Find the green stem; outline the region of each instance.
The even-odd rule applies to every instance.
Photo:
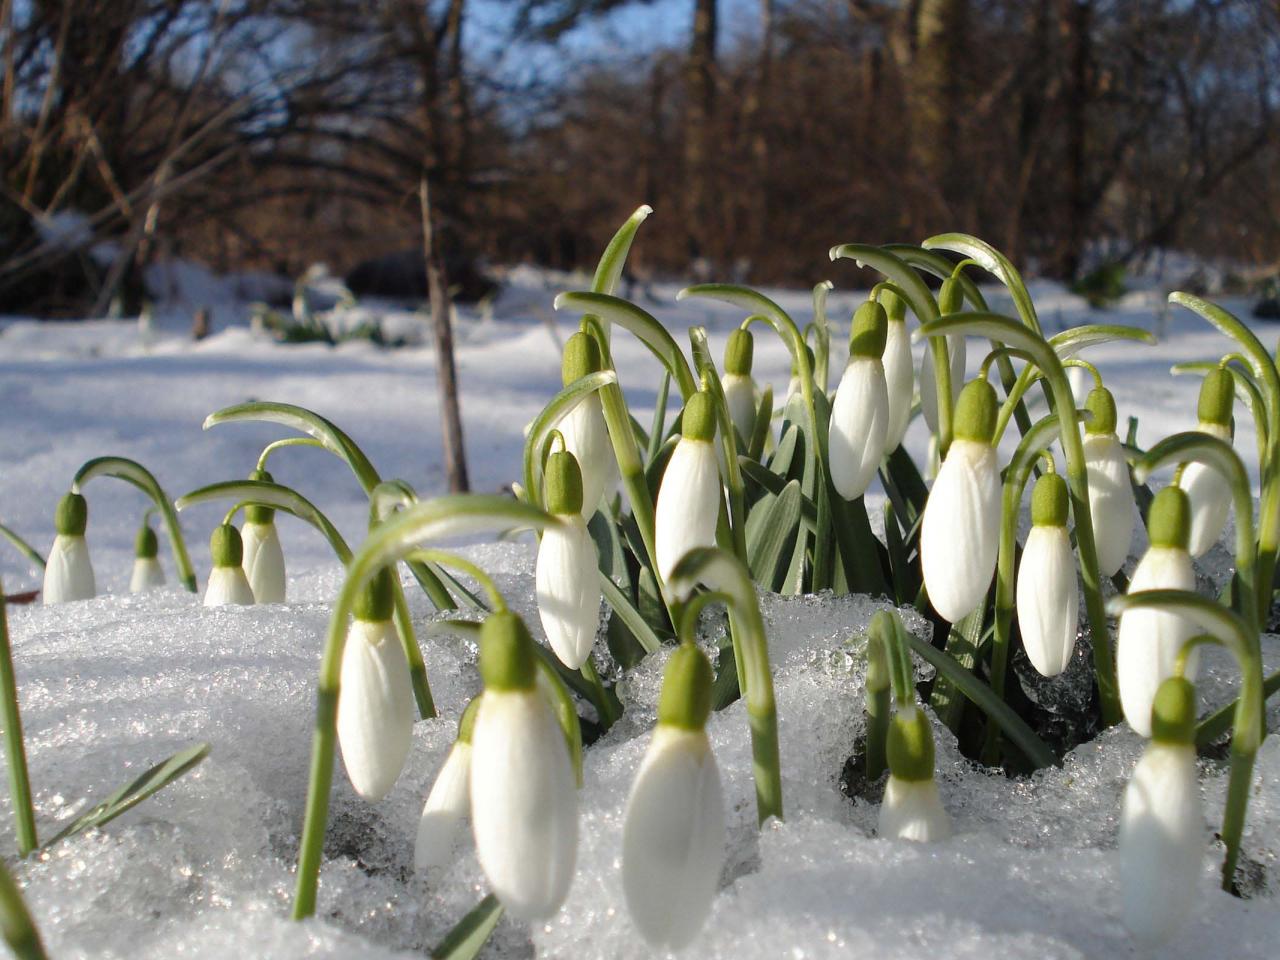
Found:
[[[274,441],[266,445],[259,456],[256,469],[260,471],[266,471],[270,455],[279,449],[292,446],[324,447],[320,440],[310,437],[292,437]]]
[[[5,751],[8,764],[10,796],[13,810],[20,857],[25,857],[38,846],[37,834],[19,705],[16,676],[7,624],[3,587],[0,583],[0,706],[2,710]]]
[[[580,672],[591,688],[591,701],[597,712],[604,730],[608,730],[620,717],[620,712],[614,701],[607,692],[590,656],[582,665]]]
[[[41,939],[19,890],[6,866],[0,861],[0,931],[17,960],[46,960],[46,954]]]

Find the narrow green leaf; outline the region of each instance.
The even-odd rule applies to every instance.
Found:
[[[799,484],[794,480],[787,483],[777,497],[770,503],[758,507],[761,519],[754,524],[749,521],[747,531],[747,552],[749,564],[754,579],[772,589],[785,548],[795,535],[800,521],[802,497]]]
[[[772,421],[773,403],[773,393],[771,385],[766,385],[761,392],[759,405],[757,409],[752,435],[748,440],[747,452],[750,459],[757,462],[761,461],[769,436]]]
[[[432,960],[474,960],[492,933],[503,913],[503,907],[493,894],[488,894],[458,923],[432,951]]]
[[[606,247],[598,263],[592,282],[592,290],[597,293],[613,295],[615,293],[618,282],[622,274],[629,251],[640,226],[653,212],[652,208],[646,204],[639,206],[615,234]]]
[[[523,475],[526,494],[532,506],[541,508],[543,503],[541,455],[550,436],[565,416],[589,396],[606,386],[617,381],[617,374],[611,370],[602,370],[583,377],[568,385],[549,401],[530,426],[523,453]]]
[[[945,644],[945,651],[961,669],[971,673],[976,663],[978,648],[986,606],[985,601],[974,611],[962,619],[960,623],[952,625]],[[959,731],[965,700],[958,687],[948,675],[940,674],[934,683],[930,698],[930,704],[944,724],[955,733]]]
[[[222,481],[184,494],[175,503],[176,510],[182,511],[193,505],[218,500],[229,500],[267,506],[289,514],[310,524],[326,538],[340,561],[345,565],[351,558],[352,552],[339,531],[318,508],[292,488],[274,482],[251,480]]]
[[[5,525],[0,524],[0,535],[6,539],[35,566],[43,570],[45,566],[45,560],[30,544],[14,531]]]
[[[1006,256],[988,243],[970,235],[959,233],[949,233],[932,236],[920,245],[927,250],[943,249],[955,252],[975,261],[985,270],[998,278],[1010,292],[1023,324],[1038,334],[1041,330],[1034,304],[1019,273]]]
[[[648,654],[658,653],[662,648],[662,644],[654,630],[640,613],[613,581],[601,571],[599,576],[602,593],[607,603]]]
[[[664,369],[656,401],[654,417],[649,435],[645,460],[646,464],[651,463],[657,455],[663,441],[663,435],[668,402],[671,379],[670,373]]]
[[[1154,345],[1157,341],[1154,335],[1143,329],[1124,325],[1102,324],[1092,324],[1075,327],[1054,335],[1048,341],[1060,358],[1065,359],[1085,349],[1110,342],[1125,341]]]

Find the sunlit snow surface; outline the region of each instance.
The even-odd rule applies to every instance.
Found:
[[[419,723],[405,774],[384,802],[360,802],[337,770],[317,918],[299,925],[288,920],[306,784],[318,653],[340,572],[319,537],[290,517],[279,520],[291,572],[289,605],[211,610],[176,588],[144,598],[122,596],[142,499],[118,480],[90,484],[90,540],[100,584],[115,595],[55,608],[9,608],[40,831],[43,836],[153,763],[193,742],[208,740],[213,753],[196,771],[100,831],[70,841],[15,869],[53,957],[421,957],[486,891],[469,843],[451,867],[422,877],[412,871],[412,845],[421,806],[454,734],[459,708],[479,688],[471,645],[447,635],[422,642],[440,719]],[[958,831],[954,841],[926,847],[874,839],[875,807],[843,795],[838,779],[861,731],[861,632],[876,606],[858,598],[764,599],[774,661],[787,820],[757,833],[747,724],[740,703],[713,717],[710,731],[729,806],[729,843],[721,890],[706,928],[686,955],[711,958],[1046,958],[1140,956],[1119,924],[1114,845],[1121,791],[1142,744],[1123,728],[1075,750],[1062,768],[1022,782],[983,773],[959,757],[949,733],[936,729],[942,795]],[[152,467],[173,496],[200,484],[247,474],[262,443],[288,433],[270,426],[227,425],[202,434],[199,424],[211,409],[253,397],[313,406],[348,430],[387,476],[406,476],[425,493],[440,491],[435,385],[428,351],[271,346],[234,327],[193,346],[173,336],[190,317],[174,314],[148,349],[130,324],[52,327],[20,322],[0,332],[0,398],[10,413],[0,434],[0,519],[47,549],[53,506],[80,462],[102,453],[136,457]],[[565,910],[542,927],[502,921],[488,950],[494,957],[649,957],[627,919],[619,873],[622,807],[652,726],[663,660],[653,657],[622,681],[625,718],[586,754],[578,873]],[[559,386],[558,353],[542,321],[554,289],[585,284],[524,278],[492,324],[462,316],[458,357],[475,487],[490,491],[517,476],[522,427]],[[1259,757],[1244,850],[1260,892],[1249,902],[1229,898],[1216,887],[1224,778],[1216,764],[1203,766],[1206,810],[1202,905],[1160,957],[1272,957],[1280,928],[1280,745],[1272,736]],[[1197,380],[1166,375],[1170,363],[1219,355],[1229,348],[1205,323],[1184,313],[1170,318],[1162,347],[1110,346],[1093,351],[1125,415],[1142,416],[1141,442],[1194,425]],[[317,450],[278,453],[272,471],[319,504],[357,544],[366,514],[358,484],[338,461]],[[532,611],[532,545],[525,541],[469,548],[538,631]],[[1053,287],[1035,291],[1047,330],[1082,322],[1156,323],[1149,299],[1096,315]],[[657,369],[632,339],[615,336],[615,354],[638,419],[649,421]],[[717,356],[738,312],[699,304],[675,310],[664,287],[662,304],[640,302],[681,329],[707,322]],[[1205,701],[1221,704],[1237,689],[1234,669],[1225,657],[1206,655],[1200,687]],[[207,535],[222,510],[202,506],[183,516],[200,580],[208,575]],[[757,336],[757,375],[781,385],[788,371],[782,348]],[[39,579],[5,548],[0,565],[9,589],[33,589]],[[1079,669],[1037,690],[1041,701],[1071,700]],[[0,792],[0,850],[15,847],[6,790]],[[832,315],[845,326],[856,294],[832,295]],[[1200,569],[1220,583],[1231,558],[1218,551]],[[416,587],[408,588],[419,629],[434,615]],[[781,292],[780,303],[806,318],[808,294]],[[1280,640],[1266,638],[1268,669],[1280,667]],[[1253,430],[1242,412],[1237,444],[1251,450]],[[924,436],[917,422],[907,442],[920,458]],[[215,330],[232,311],[215,303]],[[161,560],[175,579],[163,534]]]

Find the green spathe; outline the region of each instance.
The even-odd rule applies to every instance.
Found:
[[[598,343],[590,334],[580,331],[569,338],[565,346],[562,365],[562,379],[565,387],[583,377],[602,369],[603,363]]]
[[[1031,512],[1033,524],[1039,526],[1065,527],[1068,516],[1069,493],[1066,482],[1059,474],[1047,473],[1038,479],[1033,489]]]
[[[1091,435],[1115,434],[1117,422],[1117,411],[1113,395],[1107,388],[1099,386],[1090,391],[1085,403],[1085,408],[1092,416],[1086,425],[1086,432]]]
[[[886,747],[888,764],[892,776],[900,780],[921,782],[933,779],[935,752],[933,736],[927,716],[918,706],[912,705],[898,710],[890,722]]]
[[[658,723],[694,731],[704,728],[711,709],[713,670],[707,656],[692,642],[684,642],[673,654],[666,667],[657,712]]]
[[[879,359],[883,356],[887,337],[888,322],[887,313],[881,304],[873,300],[868,300],[859,307],[853,317],[849,349],[851,357],[863,357]]]
[[[87,502],[83,496],[77,493],[67,493],[60,499],[55,512],[55,528],[57,533],[64,536],[83,536],[87,527]]]
[[[710,442],[715,434],[716,426],[715,405],[711,394],[704,390],[696,393],[690,397],[685,406],[682,418],[682,436],[686,439]]]
[[[537,666],[532,639],[522,619],[510,610],[501,610],[491,614],[481,626],[480,637],[479,668],[487,691],[512,692],[532,691],[535,687]]]
[[[391,620],[394,608],[394,593],[393,568],[385,567],[378,571],[358,593],[353,604],[353,614],[356,619],[372,623],[385,622]]]
[[[245,507],[245,518],[247,522],[266,525],[273,522],[275,512],[273,508],[255,504],[250,504]],[[274,482],[271,474],[267,471],[258,469],[253,471],[250,475],[249,480],[264,482]]]
[[[135,539],[135,557],[141,559],[155,559],[158,554],[158,539],[154,530],[144,522],[139,529]]]
[[[998,411],[998,402],[994,388],[984,379],[978,378],[966,384],[959,394],[955,410],[953,430],[955,437],[991,445],[994,437]]]
[[[1203,380],[1198,399],[1198,420],[1202,423],[1225,427],[1230,425],[1234,399],[1234,377],[1228,370],[1219,367],[1210,371]]]
[[[553,453],[548,457],[545,474],[546,501],[548,512],[557,515],[576,515],[580,513],[583,505],[583,484],[580,466],[574,454],[566,450]]]
[[[753,337],[749,330],[740,328],[735,330],[730,334],[726,347],[724,358],[724,367],[727,374],[746,376],[751,374],[753,362],[753,350],[754,344]]]
[[[243,560],[243,544],[239,530],[232,524],[223,524],[214,529],[210,541],[210,548],[214,567],[241,567]]]
[[[1194,743],[1196,728],[1196,693],[1193,684],[1184,677],[1174,676],[1163,681],[1156,691],[1152,706],[1152,740],[1160,743],[1189,746]]]
[[[1148,515],[1148,532],[1151,545],[1161,547],[1171,547],[1184,550],[1188,547],[1190,531],[1190,504],[1186,493],[1176,485],[1162,488],[1154,497]]]

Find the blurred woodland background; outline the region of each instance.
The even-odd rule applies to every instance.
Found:
[[[223,271],[260,268],[296,276],[318,260],[354,281],[396,267],[423,290],[424,211],[459,296],[479,291],[485,263],[589,267],[618,223],[643,201],[658,210],[632,260],[635,273],[809,284],[821,276],[831,243],[908,241],[953,228],[978,233],[1034,272],[1070,281],[1108,262],[1129,265],[1157,250],[1175,249],[1246,265],[1259,277],[1280,272],[1280,8],[1268,0],[222,0],[0,0],[0,312],[102,316],[113,299],[138,297],[140,267],[161,258],[188,257]],[[106,266],[84,253],[106,238],[122,252]],[[51,228],[67,210],[82,213],[71,236]]]

